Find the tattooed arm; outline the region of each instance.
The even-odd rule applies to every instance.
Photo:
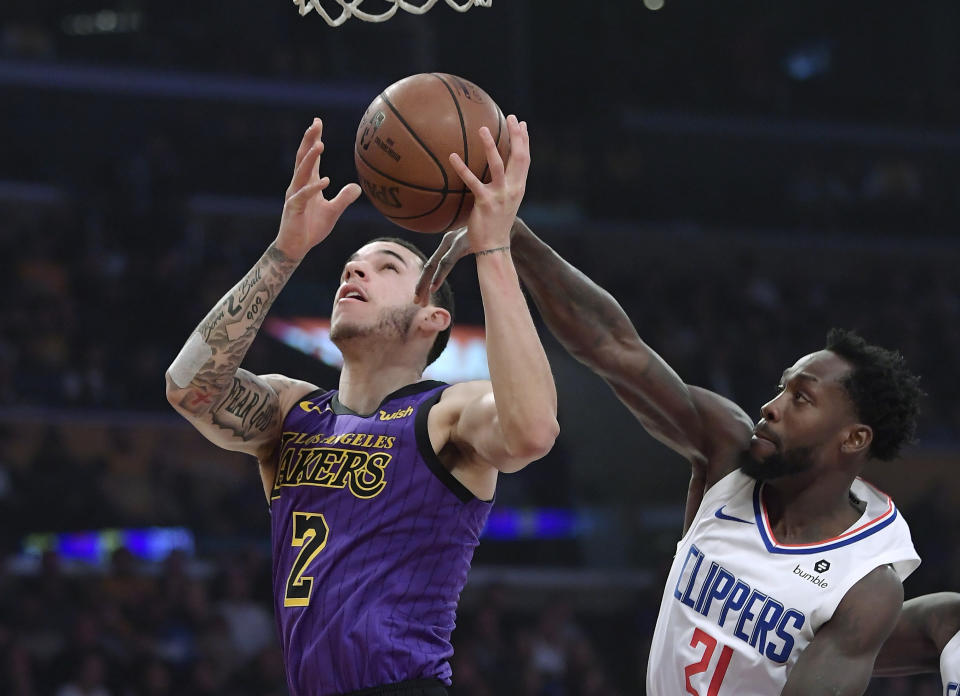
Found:
[[[210,440],[221,447],[260,456],[268,454],[279,434],[281,413],[279,394],[288,387],[302,392],[296,382],[276,375],[260,377],[239,368],[269,308],[299,263],[282,252],[273,244],[244,278],[222,299],[199,325],[166,373],[168,401]]]
[[[321,121],[316,119],[306,132],[297,154],[294,174],[287,192],[278,236],[254,267],[213,309],[192,334],[166,373],[168,401],[210,440],[221,447],[254,455],[263,461],[271,454],[279,438],[283,415],[296,399],[313,389],[313,385],[277,375],[256,376],[239,367],[273,302],[307,252],[328,236],[345,208],[359,196],[360,190],[356,183],[345,186],[335,198],[326,201],[322,192],[329,184],[329,178],[319,178],[318,163],[323,150]]]

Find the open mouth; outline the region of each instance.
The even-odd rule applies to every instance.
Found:
[[[367,302],[367,299],[357,286],[347,285],[342,288],[338,295],[338,301],[349,300],[354,300],[363,302]]]

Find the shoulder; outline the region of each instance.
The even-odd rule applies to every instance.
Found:
[[[444,388],[430,410],[428,423],[432,432],[439,428],[443,429],[452,427],[457,424],[467,407],[486,397],[493,401],[492,383],[485,380],[476,380],[448,385]]]
[[[740,406],[731,400],[712,391],[696,386],[688,386],[692,399],[701,418],[705,423],[715,430],[720,439],[734,443],[742,449],[748,445],[754,428],[754,422]]]
[[[312,383],[278,374],[265,374],[259,376],[274,389],[280,403],[280,410],[283,415],[300,399],[313,392],[321,391],[321,389]]]
[[[843,641],[852,648],[878,647],[889,634],[896,622],[903,604],[903,587],[899,576],[892,566],[885,564],[873,569],[851,587],[845,594],[827,625],[840,629]]]
[[[445,387],[431,412],[430,419],[436,421],[456,421],[464,409],[470,404],[486,396],[493,399],[492,383],[485,379],[453,384]]]
[[[689,385],[691,397],[702,423],[704,431],[710,435],[705,440],[703,454],[708,486],[714,484],[739,466],[739,455],[748,448],[754,427],[753,421],[741,407],[731,400],[707,389]]]
[[[452,403],[462,400],[468,401],[482,396],[487,393],[492,393],[492,383],[488,380],[474,380],[448,385],[444,391],[440,402]]]
[[[322,389],[311,383],[305,381],[294,379],[278,374],[266,374],[258,376],[271,387],[276,395],[277,400],[276,407],[276,416],[278,427],[277,438],[271,443],[266,444],[263,449],[257,456],[261,463],[271,460],[280,442],[280,433],[288,415],[293,407],[303,398],[314,392],[323,393]]]

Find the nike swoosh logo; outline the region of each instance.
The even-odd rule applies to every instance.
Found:
[[[715,517],[722,520],[726,520],[733,521],[746,524],[754,524],[750,521],[746,520],[736,517],[728,515],[723,512],[725,505],[715,511]]]

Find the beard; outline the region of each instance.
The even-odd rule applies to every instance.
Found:
[[[355,323],[339,322],[336,326],[331,327],[330,338],[333,342],[343,341],[374,336],[381,338],[406,338],[419,308],[416,304],[405,307],[392,307],[382,309],[375,322],[365,325]]]
[[[812,448],[802,447],[780,452],[776,452],[761,460],[756,460],[748,450],[742,452],[740,459],[740,470],[757,481],[766,481],[805,472],[813,467]]]

